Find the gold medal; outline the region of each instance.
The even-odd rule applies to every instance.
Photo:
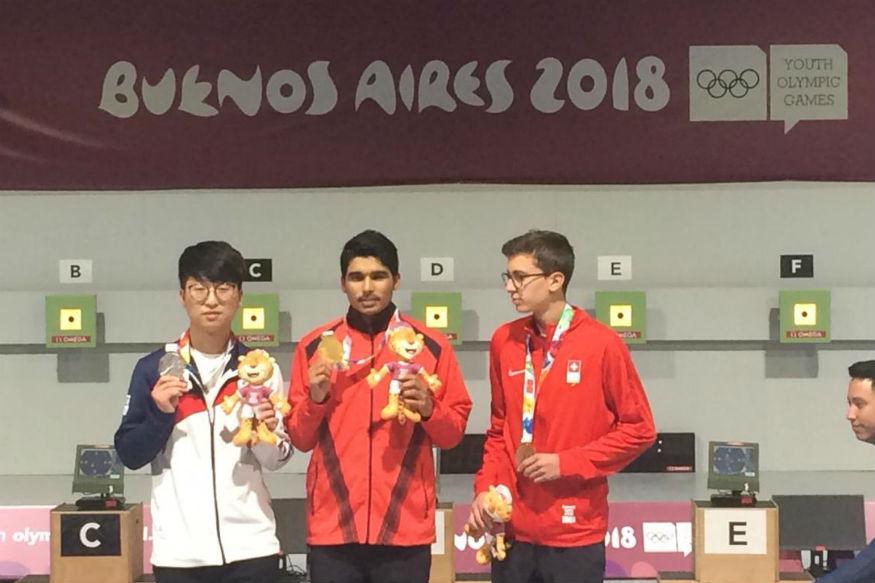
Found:
[[[339,364],[343,362],[344,352],[343,346],[334,333],[324,333],[321,338],[317,349],[322,359],[327,363],[335,365]]]

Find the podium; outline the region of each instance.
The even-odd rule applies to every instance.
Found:
[[[135,583],[143,574],[143,521],[142,504],[127,504],[118,510],[95,511],[81,511],[71,504],[62,504],[52,509],[50,518],[51,538],[50,583],[93,583],[97,575],[102,583]]]
[[[454,548],[454,526],[452,504],[448,503],[438,503],[435,513],[436,533],[436,542],[432,547],[430,576],[429,583],[455,583]]]
[[[779,569],[779,515],[778,508],[773,501],[760,501],[753,507],[715,507],[708,501],[692,501],[694,573],[659,573],[659,583],[776,583],[788,581],[810,581],[811,577],[806,573],[780,574]]]

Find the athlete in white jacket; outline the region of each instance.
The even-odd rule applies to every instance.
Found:
[[[277,443],[238,447],[231,442],[240,422],[236,411],[226,415],[219,406],[225,398],[238,390],[237,359],[248,351],[231,333],[231,322],[240,303],[244,263],[240,254],[225,242],[203,242],[186,249],[179,261],[180,299],[190,319],[190,327],[177,341],[140,359],[134,370],[121,423],[115,435],[115,447],[126,466],[135,469],[151,463],[152,483],[153,552],[151,560],[158,583],[182,583],[205,580],[234,583],[272,581],[277,572],[279,546],[269,494],[263,482],[262,469],[276,470],[287,462],[293,451],[273,406],[268,401],[255,409],[256,417],[277,435]],[[181,377],[159,372],[159,362],[166,353],[178,353],[186,367]],[[268,383],[276,393],[284,396],[285,388],[277,365]]]

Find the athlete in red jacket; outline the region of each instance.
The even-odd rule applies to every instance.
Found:
[[[484,512],[482,500],[490,485],[506,484],[513,493],[513,512],[507,535],[515,541],[504,562],[493,562],[493,582],[512,583],[540,580],[583,583],[602,582],[604,569],[604,539],[608,520],[607,476],[623,468],[653,443],[656,434],[648,401],[625,345],[614,331],[592,319],[583,310],[568,305],[564,296],[575,265],[573,251],[565,236],[547,231],[532,231],[507,242],[501,250],[507,258],[506,288],[516,309],[533,315],[503,325],[495,331],[490,345],[491,423],[486,435],[483,464],[475,479],[475,497],[469,522],[476,532],[492,528],[491,518]]]
[[[368,230],[348,241],[341,254],[342,286],[351,306],[346,316],[315,329],[301,338],[292,362],[289,394],[292,410],[285,422],[292,442],[298,449],[312,452],[307,474],[309,569],[312,583],[332,581],[367,582],[428,582],[431,544],[434,540],[435,480],[431,447],[453,448],[463,437],[471,404],[452,349],[444,337],[399,314],[391,300],[399,282],[397,248],[383,234]],[[399,359],[386,344],[387,328],[408,325],[423,336],[424,348],[413,360],[427,375],[436,375],[442,386],[432,393],[423,377],[404,370],[399,374],[400,398],[407,409],[422,416],[420,423],[381,419],[381,412],[389,400],[390,374],[371,388],[368,383],[369,373]],[[343,345],[345,371],[331,365],[318,347],[327,335]]]

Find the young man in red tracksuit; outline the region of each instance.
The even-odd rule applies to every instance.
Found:
[[[398,312],[391,299],[400,282],[395,244],[379,232],[365,231],[347,242],[341,254],[341,286],[351,304],[346,316],[320,326],[302,337],[293,358],[289,394],[292,410],[285,422],[293,445],[303,451],[313,451],[307,473],[309,572],[312,583],[415,583],[428,581],[431,560],[430,545],[435,539],[435,478],[431,447],[454,448],[464,434],[471,403],[452,349],[444,337]],[[422,376],[403,371],[397,380],[398,396],[408,411],[421,415],[420,422],[381,419],[381,412],[389,401],[390,375],[370,388],[368,374],[398,360],[387,345],[387,330],[407,324],[423,337],[424,349],[411,360],[428,374],[437,376],[441,385],[434,393]],[[326,354],[339,353],[338,341],[342,346],[342,364],[336,366]],[[327,337],[335,350],[319,349]]]
[[[506,288],[517,311],[532,315],[504,324],[495,331],[490,344],[491,424],[486,435],[483,464],[475,479],[475,496],[468,524],[477,532],[493,527],[490,516],[484,511],[483,498],[490,485],[507,484],[513,495],[513,514],[506,531],[513,542],[505,560],[492,562],[493,583],[519,583],[534,581],[602,583],[605,563],[604,540],[608,521],[607,476],[623,468],[653,443],[656,434],[648,401],[625,345],[614,331],[592,319],[583,310],[568,305],[565,295],[574,267],[574,252],[564,235],[548,231],[531,231],[505,243],[501,252],[507,257]]]

